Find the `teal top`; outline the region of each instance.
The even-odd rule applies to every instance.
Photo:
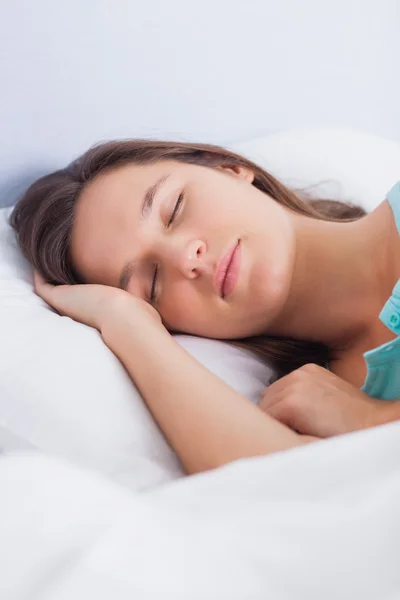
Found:
[[[392,294],[384,306],[379,316],[380,320],[392,331],[398,336],[393,340],[363,354],[366,363],[367,369],[367,375],[363,386],[361,390],[370,396],[384,400],[391,400],[400,399],[400,278],[393,290]],[[393,211],[397,228],[400,235],[400,181],[395,184],[386,197]]]

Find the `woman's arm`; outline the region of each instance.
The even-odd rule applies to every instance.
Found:
[[[358,388],[335,374],[320,366],[313,364],[307,364],[275,382],[265,390],[263,397],[259,405],[260,409],[270,416],[299,432],[324,438],[344,434],[385,424],[400,419],[400,400],[384,400],[371,397]]]
[[[400,398],[395,400],[387,401],[379,401],[382,405],[382,409],[377,415],[375,425],[381,425],[400,420]]]
[[[158,424],[177,453],[188,473],[193,473],[214,468],[239,458],[266,454],[309,442],[312,438],[299,435],[264,413],[199,363],[178,345],[162,324],[159,313],[146,302],[119,289],[108,286],[92,284],[54,286],[46,282],[39,274],[35,272],[34,281],[36,293],[63,315],[100,330],[106,344],[121,361],[136,384]]]
[[[120,360],[137,386],[159,426],[178,455],[187,473],[194,473],[212,469],[239,458],[263,455],[296,446],[312,440],[301,436],[267,415],[196,360],[181,347],[162,325],[148,319],[142,320],[127,306],[125,310],[115,311],[102,327],[101,332],[105,343]]]

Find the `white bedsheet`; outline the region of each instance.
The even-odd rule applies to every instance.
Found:
[[[65,462],[39,455],[9,455],[0,459],[0,600],[181,600],[332,600],[387,600],[400,598],[400,422],[266,457],[239,461],[216,471],[174,482],[152,491],[135,494],[94,473],[81,470]]]

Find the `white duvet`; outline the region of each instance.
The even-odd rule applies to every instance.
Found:
[[[101,476],[58,460],[35,454],[3,456],[0,460],[0,596],[1,600],[126,600],[237,600],[332,600],[400,599],[400,422],[389,425],[321,442],[275,455],[239,461],[219,470],[167,484],[155,490],[135,494]]]

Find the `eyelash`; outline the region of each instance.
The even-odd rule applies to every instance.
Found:
[[[175,219],[180,209],[184,199],[184,193],[182,192],[179,196],[167,225],[168,229]],[[150,297],[150,303],[154,304],[156,300],[155,291],[158,269],[158,264],[155,268],[152,283]]]

